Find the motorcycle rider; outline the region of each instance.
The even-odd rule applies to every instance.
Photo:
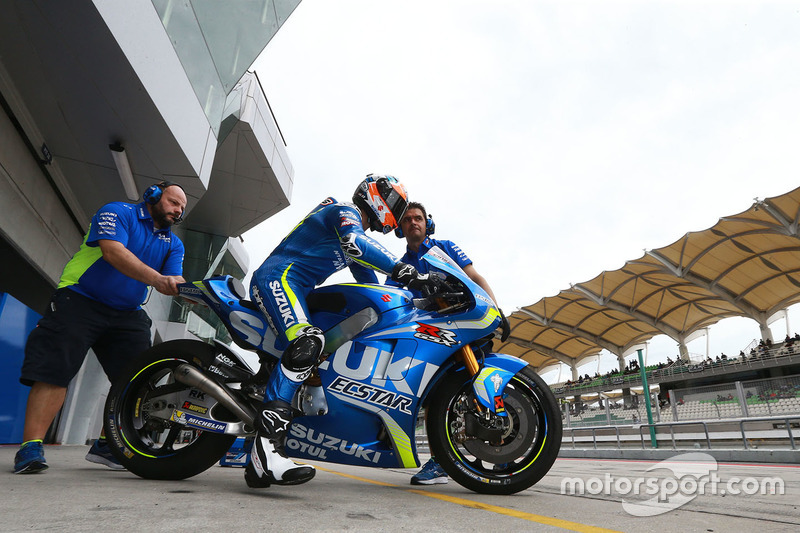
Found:
[[[256,421],[257,434],[245,473],[246,483],[253,488],[267,487],[271,484],[292,485],[309,481],[315,474],[314,466],[297,464],[288,458],[284,448],[292,416],[291,404],[293,396],[318,363],[324,344],[323,332],[309,322],[306,298],[309,292],[332,274],[348,266],[359,283],[377,283],[376,270],[388,275],[391,279],[414,290],[423,290],[437,284],[436,278],[420,273],[412,266],[399,262],[393,254],[365,233],[366,228],[386,234],[397,227],[407,208],[407,191],[395,177],[369,174],[358,186],[350,203],[327,198],[312,210],[281,242],[254,273],[250,290],[251,297],[276,332],[284,355],[267,379],[262,410]]]

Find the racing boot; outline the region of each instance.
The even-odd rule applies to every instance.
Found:
[[[272,484],[283,485],[293,485],[305,483],[313,478],[316,472],[314,466],[297,464],[287,457],[285,450],[285,444],[288,430],[292,417],[291,407],[285,402],[277,400],[264,403],[264,407],[256,423],[257,434],[250,456],[250,460],[245,470],[245,479],[248,486],[252,488],[263,488],[268,487]]]

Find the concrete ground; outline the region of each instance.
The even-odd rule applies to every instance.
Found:
[[[242,469],[216,466],[190,479],[179,481],[152,481],[84,461],[88,446],[45,446],[49,469],[44,473],[18,476],[11,473],[16,446],[0,446],[0,505],[0,531],[95,531],[100,530],[177,532],[215,530],[232,531],[460,531],[644,531],[719,532],[723,531],[796,532],[800,523],[800,465],[749,465],[721,463],[712,465],[723,487],[732,480],[750,480],[750,490],[769,477],[782,483],[765,494],[733,494],[722,489],[691,494],[680,501],[670,496],[660,503],[631,495],[631,486],[619,480],[646,479],[663,484],[670,475],[681,476],[676,467],[651,461],[559,458],[549,473],[536,486],[512,496],[487,496],[471,492],[455,483],[421,487],[408,484],[416,469],[374,469],[319,463],[316,478],[305,485],[254,490],[245,486]],[[689,461],[688,470],[697,474],[704,466]],[[658,508],[665,503],[673,509]]]

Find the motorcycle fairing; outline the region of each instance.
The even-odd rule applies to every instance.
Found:
[[[455,346],[418,335],[421,327],[428,333],[434,328],[454,327],[455,322],[414,309],[406,311],[405,323],[373,333],[369,329],[342,345],[318,367],[328,404],[328,414],[322,417],[303,417],[295,421],[299,428],[290,433],[287,447],[293,456],[362,466],[405,467],[418,466],[415,436],[415,429],[422,398],[426,396],[430,383],[440,370],[440,362],[449,361]],[[491,327],[493,320],[479,320],[484,329],[469,331],[466,343],[483,335],[486,327]],[[500,364],[512,370],[524,367],[526,363],[510,364],[514,359],[496,358]],[[346,423],[346,433],[353,443],[338,439]]]
[[[264,351],[276,357],[280,356],[281,351],[276,348],[276,337],[274,332],[259,309],[251,302],[242,298],[234,291],[232,286],[235,279],[230,276],[217,276],[208,279],[178,286],[179,295],[189,300],[209,307],[223,322],[229,331],[234,342],[245,350]]]
[[[298,428],[290,432],[287,446],[292,456],[326,460],[351,465],[392,467],[417,467],[414,433],[419,406],[419,399],[439,366],[416,357],[420,342],[409,335],[391,340],[369,340],[363,335],[344,344],[318,367],[329,409],[325,416],[302,417],[294,420]],[[442,351],[439,357],[443,359],[448,356],[447,350],[434,345],[433,349]],[[346,433],[348,441],[339,438]]]

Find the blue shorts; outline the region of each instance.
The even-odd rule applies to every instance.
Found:
[[[89,349],[93,350],[105,373],[112,383],[130,361],[151,346],[151,321],[146,312],[140,309],[125,311],[112,308],[64,287],[54,293],[47,311],[27,339],[20,380],[22,384],[30,386],[35,382],[42,382],[58,386],[66,387],[79,370]]]

